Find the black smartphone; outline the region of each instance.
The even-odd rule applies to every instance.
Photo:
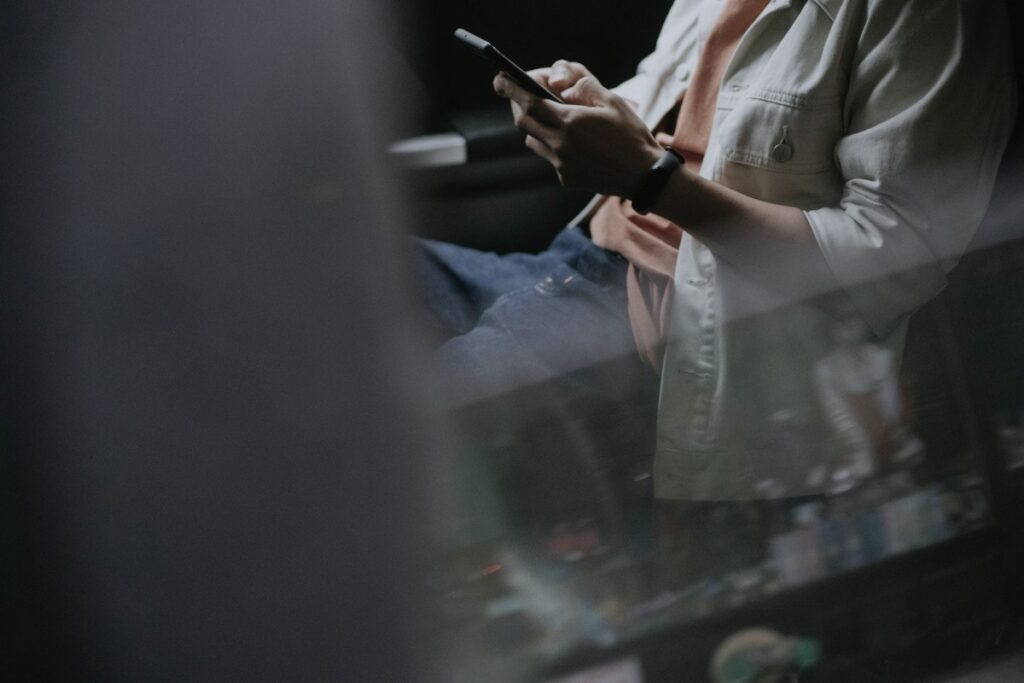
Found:
[[[513,81],[534,95],[560,103],[564,103],[557,95],[553,94],[532,78],[520,67],[490,43],[459,27],[454,34],[455,39],[468,48],[479,57],[490,63],[500,71],[506,72]]]

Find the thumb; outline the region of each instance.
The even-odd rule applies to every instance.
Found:
[[[596,78],[591,75],[587,75],[580,79],[572,86],[562,91],[561,96],[566,103],[585,106],[596,106],[607,103],[611,94],[608,90],[604,88]]]

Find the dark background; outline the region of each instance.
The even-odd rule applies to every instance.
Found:
[[[583,63],[606,85],[614,85],[633,75],[638,61],[653,50],[658,31],[671,4],[670,0],[651,0],[640,2],[566,0],[477,2],[472,0],[435,0],[431,2],[407,2],[392,0],[407,62],[421,80],[433,114],[442,120],[453,112],[491,108],[499,105],[490,87],[493,71],[450,38],[456,28],[464,28],[492,42],[514,61],[527,70],[549,65],[559,57]]]

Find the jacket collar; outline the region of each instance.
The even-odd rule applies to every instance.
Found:
[[[834,21],[841,5],[843,4],[844,0],[809,0],[820,8],[828,16],[830,20]]]
[[[754,26],[765,20],[768,16],[789,8],[797,4],[812,3],[827,15],[831,21],[834,21],[839,8],[845,0],[769,0],[768,4],[759,17],[755,20]],[[703,45],[717,17],[717,13],[712,10],[712,5],[720,10],[722,0],[704,0],[697,17],[699,46]],[[731,69],[732,59],[724,71],[727,77]],[[737,49],[737,53],[742,49],[743,39]]]
[[[806,0],[817,6],[832,20],[834,21],[841,5],[843,4],[844,0]],[[799,2],[804,2],[805,0],[770,0],[767,8],[764,13],[766,14],[772,11],[787,8]]]
[[[699,43],[703,45],[712,27],[716,22],[724,0],[704,0],[698,13]],[[767,16],[788,8],[798,2],[802,3],[807,0],[769,0],[768,4],[753,24],[756,24],[764,20]]]

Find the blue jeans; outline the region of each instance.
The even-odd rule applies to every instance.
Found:
[[[622,504],[627,500],[650,502],[649,473],[654,441],[659,377],[639,360],[629,320],[625,287],[627,262],[619,255],[597,247],[578,227],[561,230],[548,249],[540,254],[497,255],[438,242],[419,241],[423,303],[438,335],[437,353],[445,375],[444,388],[459,409],[462,424],[476,444],[506,444],[496,459],[509,465],[502,479],[521,495],[512,496],[512,504],[522,504],[522,519],[541,525],[584,518],[596,519],[607,532],[630,522]]]
[[[460,405],[517,391],[522,388],[552,381],[588,382],[599,391],[599,377],[587,377],[611,364],[624,365],[638,377],[656,383],[656,375],[639,361],[628,316],[625,286],[627,262],[617,254],[598,247],[576,226],[561,230],[548,249],[541,253],[500,255],[421,239],[423,293],[430,322],[442,341],[438,353],[453,381],[454,400]]]

